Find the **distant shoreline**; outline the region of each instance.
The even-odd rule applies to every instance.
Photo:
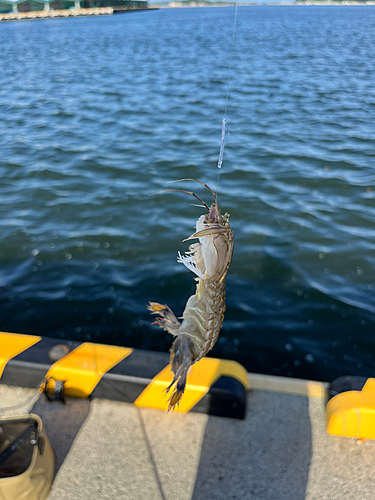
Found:
[[[322,1],[298,0],[294,2],[275,2],[259,3],[255,2],[241,3],[237,3],[238,6],[254,7],[265,6],[375,6],[375,0],[363,2],[364,1],[351,1],[349,0],[340,2],[338,1]],[[236,5],[236,2],[214,2],[216,3],[193,1],[188,3],[186,2],[173,1],[168,3],[159,3],[151,4],[152,6],[163,9],[170,8],[168,9],[179,8],[192,8],[215,7],[232,7]]]
[[[19,21],[42,19],[64,18],[97,16],[110,15],[128,12],[145,11],[149,11],[161,9],[190,8],[221,7],[234,7],[236,2],[223,2],[195,1],[188,2],[184,1],[173,1],[168,3],[158,3],[150,4],[144,8],[120,8],[117,6],[113,7],[97,8],[66,9],[60,10],[45,10],[33,11],[0,13],[0,22]],[[274,3],[270,2],[264,3],[251,2],[245,3],[237,3],[238,6],[254,7],[269,6],[275,6],[279,7],[288,6],[375,6],[375,0],[363,2],[359,1],[340,1],[297,0],[294,2],[280,2]]]

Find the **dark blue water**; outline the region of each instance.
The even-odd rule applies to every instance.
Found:
[[[234,15],[232,8],[162,10],[109,17],[34,21],[0,24],[0,326],[2,330],[168,351],[172,338],[152,326],[145,304],[150,300],[168,303],[179,316],[195,286],[192,274],[175,261],[177,252],[188,248],[181,240],[191,234],[201,209],[191,206],[193,199],[177,193],[150,198],[146,195],[169,187],[167,181],[189,176],[216,186],[218,156]],[[266,7],[239,7],[227,115],[229,131],[220,183],[220,200],[223,211],[229,211],[236,239],[234,256],[227,280],[227,315],[213,355],[240,360],[250,371],[327,380],[342,374],[373,375],[375,347],[375,143],[375,7]],[[211,203],[210,195],[202,187],[185,185]]]

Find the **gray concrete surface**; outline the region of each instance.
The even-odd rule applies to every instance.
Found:
[[[243,421],[193,414],[166,413],[149,409],[140,409],[127,404],[102,400],[81,400],[69,399],[66,406],[39,401],[33,411],[41,416],[56,455],[56,476],[49,500],[199,500],[205,499],[296,500],[375,500],[375,442],[369,441],[359,444],[354,440],[329,436],[325,433],[324,400],[315,389],[312,393],[316,396],[308,396],[309,390],[302,390],[303,383],[288,384],[286,379],[265,378],[264,388],[258,376],[255,390],[249,392],[247,418]],[[33,393],[29,390],[0,385],[0,406],[15,404]]]

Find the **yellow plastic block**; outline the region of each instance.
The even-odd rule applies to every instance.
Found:
[[[41,340],[41,337],[37,336],[26,335],[0,332],[0,378],[8,361],[26,350]]]
[[[120,347],[89,343],[83,343],[63,358],[52,365],[45,377],[52,377],[58,380],[65,381],[65,393],[67,396],[80,397],[87,397],[92,393],[104,374],[125,358],[131,354],[132,349]]]
[[[367,379],[362,391],[349,391],[341,393],[335,396],[327,403],[326,410],[326,417],[327,431],[329,434],[360,439],[375,439],[375,379]]]
[[[186,387],[184,395],[176,407],[174,411],[185,413],[191,410],[207,393],[212,385],[222,376],[231,376],[240,381],[247,389],[249,388],[247,372],[238,362],[222,360],[211,358],[203,358],[189,369]],[[168,402],[171,392],[167,394],[165,391],[172,381],[173,377],[170,364],[157,375],[134,402],[135,406],[154,408],[164,410],[168,410]]]

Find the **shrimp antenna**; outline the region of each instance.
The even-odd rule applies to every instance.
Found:
[[[218,207],[217,197],[215,192],[206,184],[202,182],[195,179],[187,178],[185,179],[181,179],[173,181],[169,181],[168,183],[174,183],[179,182],[190,181],[195,182],[203,186],[210,191],[214,198],[216,204]]]
[[[165,190],[150,194],[149,196],[166,193],[169,192],[180,192],[194,196],[197,200],[201,202],[204,207],[209,211],[210,210],[206,203],[198,197],[195,193],[184,190],[171,189],[169,190]]]

